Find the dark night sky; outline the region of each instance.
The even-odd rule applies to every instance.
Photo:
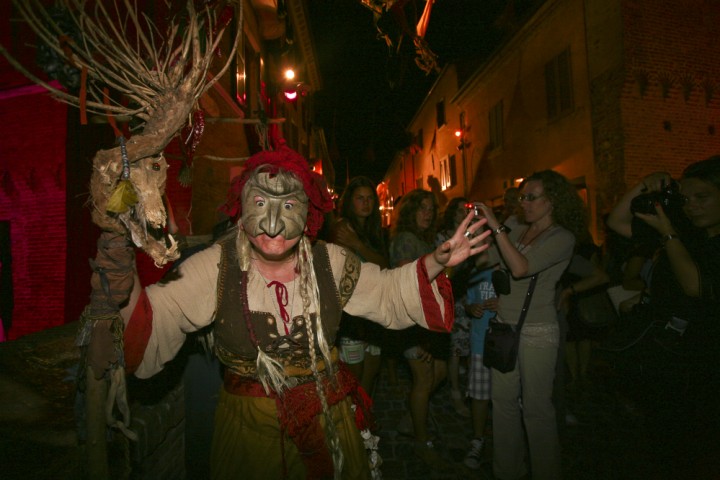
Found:
[[[323,127],[328,143],[332,145],[334,135],[340,156],[336,166],[336,187],[342,189],[346,176],[345,162],[349,163],[350,175],[367,175],[375,181],[380,181],[395,151],[407,145],[405,129],[428,91],[437,78],[436,74],[427,75],[414,64],[414,49],[410,48],[402,55],[404,62],[390,61],[386,43],[380,38],[373,22],[373,13],[357,0],[310,0],[308,4],[312,29],[323,85],[322,90],[316,93],[317,123]],[[438,55],[441,69],[449,61],[484,57],[493,49],[502,31],[494,23],[504,11],[506,0],[436,0],[433,7],[426,39],[432,51]],[[539,0],[515,0],[516,13]],[[425,4],[423,0],[416,0],[418,18]],[[405,44],[411,48],[412,42],[404,39]]]

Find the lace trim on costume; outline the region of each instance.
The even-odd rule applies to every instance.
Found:
[[[339,284],[338,291],[340,298],[341,306],[344,307],[352,295],[357,285],[361,270],[361,262],[358,256],[346,250],[342,250],[346,255],[346,259],[344,264],[343,271]]]

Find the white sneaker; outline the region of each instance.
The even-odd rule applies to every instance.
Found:
[[[482,453],[484,446],[484,439],[473,439],[471,442],[471,446],[470,450],[466,456],[464,460],[464,464],[469,468],[474,470],[480,468],[482,457]]]

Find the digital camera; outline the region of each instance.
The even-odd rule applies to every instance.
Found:
[[[685,197],[680,193],[679,184],[675,181],[671,181],[668,185],[664,185],[662,190],[657,192],[650,192],[639,195],[632,199],[630,209],[632,213],[657,214],[655,204],[659,204],[668,215],[680,211],[685,203]]]
[[[659,191],[640,194],[631,200],[630,210],[632,213],[657,214],[656,204],[660,205],[675,229],[680,233],[689,231],[691,224],[682,207],[687,203],[685,197],[680,193],[679,184],[672,180]],[[660,245],[660,237],[656,230],[637,217],[633,217],[632,224],[632,235],[633,239],[643,244],[656,246]]]
[[[465,204],[466,211],[468,212],[473,211],[476,217],[483,216],[485,215],[480,207],[480,203],[478,202],[470,202]]]

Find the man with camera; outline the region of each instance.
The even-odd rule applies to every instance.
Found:
[[[658,478],[676,478],[681,472],[708,473],[719,468],[717,435],[720,430],[720,410],[717,399],[720,328],[720,155],[687,166],[678,184],[667,173],[657,172],[649,175],[625,194],[608,218],[608,226],[620,234],[640,241],[655,242],[662,249],[653,267],[649,291],[651,316],[654,321],[646,336],[629,352],[643,374],[631,380],[642,386],[648,432],[655,441],[656,454],[672,467],[662,469]]]

